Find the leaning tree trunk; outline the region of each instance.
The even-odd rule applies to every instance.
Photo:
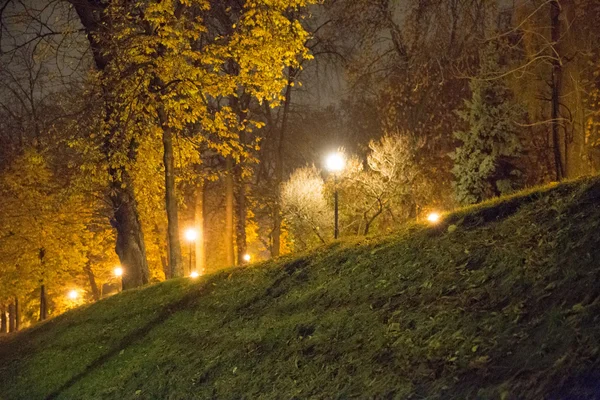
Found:
[[[234,242],[234,189],[233,166],[233,162],[230,156],[226,160],[226,177],[225,175],[226,183],[226,214],[225,235],[226,257],[227,267],[235,265]]]
[[[167,118],[164,109],[160,108],[158,112],[163,134],[163,159],[165,171],[165,203],[167,215],[168,228],[169,258],[170,274],[172,278],[183,276],[183,270],[181,248],[179,230],[177,200],[176,195],[172,131],[168,125]]]
[[[113,217],[111,221],[117,232],[116,251],[123,269],[123,289],[133,288],[147,283],[149,274],[143,235],[133,189],[133,183],[129,173],[122,162],[114,161],[122,154],[126,154],[129,162],[134,162],[137,155],[135,140],[127,141],[117,129],[111,126],[110,130],[106,135],[102,150],[109,166],[110,186],[110,197],[113,207]],[[105,7],[110,3],[93,0],[69,0],[75,10],[86,33],[97,71],[104,72],[111,60],[109,49],[106,43],[110,43],[106,27],[110,25],[105,12]],[[104,87],[105,105],[105,119],[109,124],[115,117],[117,113],[114,109],[111,100],[110,88]]]
[[[146,253],[142,229],[138,214],[137,207],[131,182],[131,178],[125,168],[121,168],[120,179],[115,179],[116,171],[111,171],[113,176],[111,196],[114,212],[114,216],[111,222],[117,231],[117,240],[115,249],[120,261],[121,266],[124,270],[122,278],[123,290],[137,287],[148,283],[149,279],[149,271],[146,257]]]
[[[84,271],[86,274],[88,278],[89,283],[93,298],[96,301],[100,300],[101,297],[99,288],[95,279],[95,276],[91,267],[91,264],[89,260],[85,265],[84,267]]]

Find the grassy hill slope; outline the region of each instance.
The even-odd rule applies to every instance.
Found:
[[[437,227],[413,224],[386,238],[341,241],[300,256],[224,272],[198,281],[175,280],[122,294],[65,314],[0,342],[0,399],[218,399],[389,398],[441,399],[488,398],[499,399],[600,398],[600,179],[594,178],[520,194],[451,214]]]

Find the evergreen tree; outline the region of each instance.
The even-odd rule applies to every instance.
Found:
[[[452,171],[456,178],[454,185],[456,199],[462,204],[473,204],[495,196],[506,194],[518,188],[521,174],[515,163],[523,150],[519,139],[515,122],[519,120],[522,114],[513,98],[511,91],[500,77],[502,73],[498,52],[494,44],[490,44],[482,51],[479,76],[471,80],[470,87],[473,97],[465,102],[465,107],[457,113],[468,126],[467,130],[454,132],[454,136],[461,142],[458,148],[451,154],[454,164]]]

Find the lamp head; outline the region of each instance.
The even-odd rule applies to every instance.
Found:
[[[429,222],[432,224],[436,224],[441,221],[441,216],[439,213],[435,212],[431,212],[427,217],[428,222]]]
[[[187,241],[192,242],[196,241],[198,234],[197,230],[193,228],[188,228],[185,233],[185,237]]]
[[[343,154],[339,152],[335,152],[328,155],[325,162],[326,169],[330,172],[334,173],[338,173],[342,171],[345,167],[346,162]]]

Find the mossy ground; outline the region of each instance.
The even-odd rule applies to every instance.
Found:
[[[411,223],[389,237],[339,241],[310,253],[244,268],[230,270],[196,281],[174,280],[139,290],[133,290],[71,312],[0,341],[0,399],[263,399],[346,398],[485,399],[600,398],[600,179],[592,178],[523,193],[453,213],[436,227]]]

